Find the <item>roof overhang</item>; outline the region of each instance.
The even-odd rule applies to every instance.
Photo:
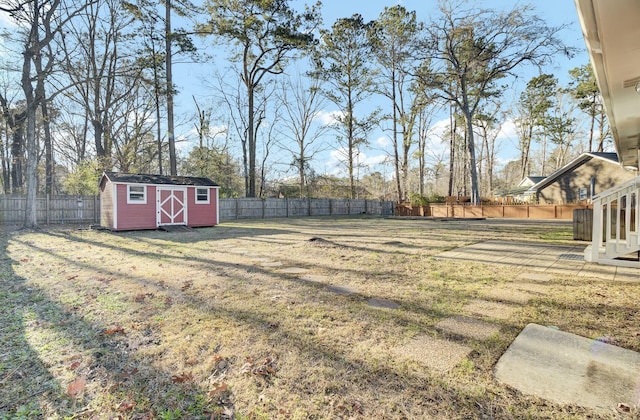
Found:
[[[636,0],[574,0],[587,48],[595,75],[604,100],[604,104],[620,162],[625,167],[638,170],[640,158],[640,2]]]

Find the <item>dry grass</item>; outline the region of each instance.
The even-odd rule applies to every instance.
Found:
[[[23,231],[1,235],[0,280],[0,418],[223,418],[256,419],[356,418],[377,419],[408,418],[592,418],[602,415],[578,407],[560,406],[520,394],[493,381],[492,367],[516,335],[529,321],[554,326],[587,337],[605,336],[619,345],[639,352],[637,326],[640,322],[639,284],[557,276],[545,285],[517,284],[517,272],[499,265],[455,262],[437,257],[438,253],[480,240],[493,239],[573,244],[570,225],[564,223],[446,222],[386,220],[377,218],[326,218],[236,222],[186,233],[146,232],[112,233],[69,228],[31,232]],[[436,324],[452,317],[473,316],[465,310],[480,299],[500,301],[512,289],[516,307],[510,317],[483,317],[484,322],[499,326],[499,332],[484,340],[463,337],[436,328]],[[468,355],[450,370],[439,369],[420,357],[421,343],[447,342],[455,348],[470,348]],[[307,275],[282,269],[293,267],[308,269]],[[336,286],[353,293],[339,294],[326,286]],[[533,298],[522,299],[526,287]]]

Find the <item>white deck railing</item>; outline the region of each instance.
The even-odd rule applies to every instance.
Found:
[[[636,267],[640,267],[640,262],[629,260],[621,260],[620,258],[634,252],[640,251],[640,176],[594,196],[593,201],[593,223],[591,255],[586,255],[587,259],[602,264]]]

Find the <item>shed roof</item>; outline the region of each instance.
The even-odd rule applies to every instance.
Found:
[[[540,191],[556,181],[561,176],[568,172],[572,171],[581,166],[585,163],[595,158],[603,160],[613,164],[619,164],[618,156],[617,153],[607,152],[588,152],[582,154],[575,159],[563,166],[539,182],[529,188],[530,191]]]
[[[205,186],[211,186],[216,187],[219,185],[208,178],[203,177],[171,176],[148,174],[136,174],[124,173],[105,171],[102,175],[112,182],[123,183],[148,184],[169,185]]]

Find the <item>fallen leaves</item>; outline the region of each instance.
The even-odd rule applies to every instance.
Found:
[[[134,296],[134,301],[137,302],[143,302],[147,297],[150,298],[154,297],[154,294],[152,293],[141,293]]]
[[[228,386],[226,383],[222,382],[223,383],[214,383],[214,384],[213,388],[209,391],[208,396],[212,399],[224,393],[228,390]]]
[[[119,412],[123,412],[130,411],[134,409],[136,405],[136,402],[131,400],[125,400],[119,405],[117,409]]]
[[[268,357],[260,364],[256,364],[252,357],[247,357],[246,362],[241,369],[241,373],[250,373],[254,375],[268,379],[276,374],[277,370],[277,365],[276,367],[277,359],[275,358]]]
[[[115,325],[117,326],[110,327],[104,330],[103,333],[105,335],[113,335],[117,333],[119,333],[126,334],[126,333],[123,327],[119,325]]]
[[[75,398],[79,394],[83,392],[86,386],[86,378],[82,377],[78,377],[70,384],[69,385],[67,389],[67,395],[72,398]]]
[[[184,372],[176,375],[172,375],[171,378],[173,383],[181,383],[193,381],[193,377],[192,373],[188,372]]]
[[[183,291],[185,291],[189,289],[193,286],[193,281],[189,280],[185,280],[187,281],[184,281],[182,286],[181,289]]]

